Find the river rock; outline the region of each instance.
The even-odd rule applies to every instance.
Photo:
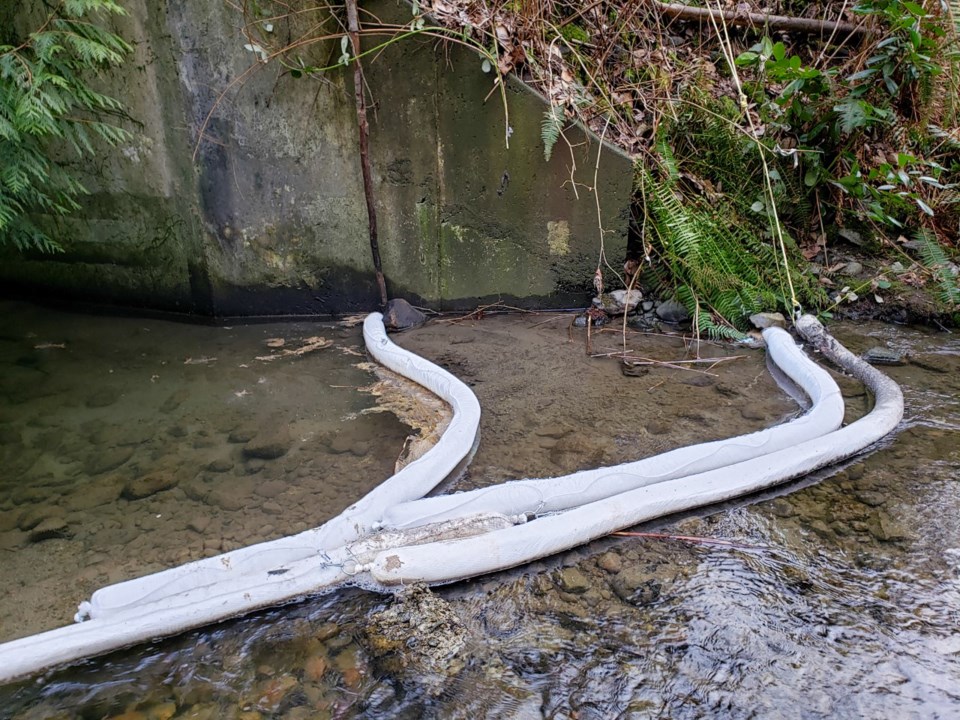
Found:
[[[395,331],[401,331],[418,327],[426,322],[426,315],[412,306],[404,299],[396,298],[388,301],[384,314],[384,324],[387,329]]]
[[[611,581],[611,587],[616,595],[623,601],[633,605],[644,605],[654,602],[659,598],[661,588],[660,583],[652,579],[647,574],[635,567],[628,567],[614,577]]]
[[[560,573],[557,583],[562,591],[573,594],[581,594],[586,592],[591,587],[591,583],[588,577],[579,569],[575,567],[569,567],[563,569]]]
[[[177,485],[178,479],[174,474],[166,472],[157,472],[152,474],[134,479],[127,482],[124,486],[122,494],[123,497],[130,500],[138,500],[172,488]]]
[[[746,405],[740,409],[740,413],[743,418],[747,420],[762,421],[766,419],[766,414],[760,406],[752,405]]]
[[[211,472],[218,473],[222,473],[230,471],[234,467],[234,463],[227,459],[221,458],[212,461],[205,466],[205,469]]]
[[[114,470],[125,464],[133,455],[133,448],[120,448],[118,447],[96,452],[87,458],[84,467],[84,471],[89,475],[97,475]]]
[[[856,261],[849,261],[844,267],[841,272],[843,275],[852,276],[858,276],[863,272],[863,268],[862,264]]]
[[[873,364],[898,366],[906,364],[905,358],[903,353],[889,348],[878,346],[874,346],[863,353],[862,358],[867,362]]]
[[[215,505],[226,511],[235,511],[241,509],[242,503],[237,492],[229,489],[217,487],[211,490],[205,497],[205,501],[210,504]]]
[[[768,313],[757,313],[750,316],[750,322],[757,328],[762,330],[771,327],[777,327],[785,329],[787,326],[787,321],[781,313]]]
[[[268,434],[259,434],[248,442],[243,449],[243,455],[247,458],[266,459],[275,459],[285,455],[288,451],[291,441],[290,435],[286,429],[282,428]]]
[[[448,685],[449,681],[464,669],[465,663],[462,653],[467,644],[467,629],[446,602],[421,585],[405,587],[395,598],[395,602],[386,609],[373,615],[364,626],[365,643],[373,656],[390,672],[401,672],[412,665],[416,669],[419,683],[432,692],[438,692]]]
[[[690,316],[686,307],[681,303],[675,300],[669,300],[660,304],[656,309],[656,315],[665,322],[673,324],[678,324],[686,322],[690,320]]]
[[[278,496],[288,489],[289,485],[285,482],[278,480],[274,480],[261,483],[254,490],[255,494],[261,497],[272,499]]]
[[[605,326],[609,321],[609,317],[603,313],[598,313],[592,317],[591,327],[595,328]],[[586,313],[582,313],[575,318],[573,323],[574,327],[583,328],[587,327],[588,321],[588,316]]]
[[[192,518],[187,524],[187,528],[199,534],[203,534],[210,524],[210,518],[203,515]]]
[[[228,442],[235,444],[241,444],[246,443],[253,439],[257,434],[256,428],[244,427],[233,429],[228,436]]]
[[[629,291],[623,289],[610,292],[593,299],[593,306],[601,309],[609,315],[614,316],[619,316],[631,312],[636,309],[642,298],[641,292],[637,289],[633,289]]]
[[[18,528],[23,531],[28,531],[32,530],[46,520],[56,518],[62,518],[66,515],[64,509],[58,506],[48,505],[32,507],[21,514],[17,524]]]
[[[607,572],[613,574],[619,573],[623,567],[622,557],[617,552],[609,551],[600,556],[598,560],[598,566]]]
[[[119,478],[113,477],[92,480],[87,483],[79,490],[67,496],[63,502],[66,510],[70,512],[82,511],[114,502],[120,498],[123,488],[123,483]]]
[[[905,527],[898,521],[885,512],[880,511],[875,518],[868,523],[868,527],[871,534],[877,539],[884,542],[892,542],[906,539],[909,537],[909,533]]]
[[[67,523],[63,517],[51,517],[44,520],[33,528],[28,537],[29,542],[35,543],[50,539],[69,537],[69,533]]]

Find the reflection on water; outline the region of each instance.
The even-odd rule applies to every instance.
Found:
[[[902,431],[882,448],[852,461],[814,485],[797,484],[793,492],[655,525],[658,532],[734,540],[735,547],[638,538],[607,538],[549,560],[439,590],[461,623],[463,645],[446,678],[419,663],[416,643],[439,641],[411,630],[409,653],[380,657],[369,629],[372,618],[392,600],[352,589],[111,656],[0,691],[0,716],[19,718],[299,718],[368,717],[729,718],[956,717],[960,712],[960,442],[960,342],[950,335],[877,325],[834,328],[840,340],[857,353],[877,344],[910,351],[911,363],[886,369],[904,388],[907,406]],[[582,335],[568,335],[566,319],[537,316],[429,326],[398,339],[402,344],[441,363],[472,384],[484,409],[481,447],[462,488],[515,477],[550,475],[654,453],[682,444],[742,433],[787,418],[795,407],[766,377],[761,354],[704,345],[700,356],[745,355],[702,374],[655,366],[641,377],[622,377],[614,361],[585,358]],[[273,408],[274,418],[298,417],[297,406],[318,370],[291,364],[282,380],[299,385]],[[687,352],[677,338],[638,337],[630,341],[650,357],[679,360]],[[301,336],[287,325],[228,342],[239,360],[267,336]],[[67,425],[65,418],[91,411],[82,401],[62,410],[53,402],[25,412]],[[224,354],[215,328],[188,328],[205,355]],[[858,386],[843,382],[852,416],[867,406]],[[30,421],[15,415],[35,401],[5,406],[1,428]],[[4,566],[29,548],[77,540],[53,539],[3,552]],[[152,408],[142,416],[164,429],[173,424]],[[594,350],[619,344],[614,335],[594,337]],[[275,476],[287,481],[292,473],[281,464]],[[171,359],[187,350],[167,350],[155,348]],[[364,490],[358,483],[347,492],[358,498]]]

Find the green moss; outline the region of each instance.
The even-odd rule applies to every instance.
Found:
[[[572,42],[580,42],[584,43],[589,42],[590,38],[587,32],[580,26],[574,23],[570,23],[560,28],[560,32],[563,38]]]

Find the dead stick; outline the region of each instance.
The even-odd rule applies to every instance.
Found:
[[[381,300],[381,306],[387,306],[387,292],[381,262],[378,239],[378,231],[369,154],[369,128],[366,111],[364,88],[364,80],[360,56],[359,24],[357,4],[357,0],[346,0],[347,25],[354,56],[354,78],[362,175],[368,218],[370,246]]]
[[[695,536],[676,535],[660,533],[642,532],[618,531],[611,535],[627,537],[641,537],[645,538],[677,540],[701,544],[715,544],[730,547],[754,549],[763,549],[762,546],[753,545],[718,539]]]
[[[864,25],[841,21],[801,18],[786,16],[693,7],[682,4],[655,2],[655,6],[666,16],[684,20],[699,20],[722,17],[728,24],[750,27],[767,27],[773,30],[791,30],[809,33],[823,33],[868,34],[872,31]]]

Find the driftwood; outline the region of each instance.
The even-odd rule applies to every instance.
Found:
[[[801,18],[777,15],[708,8],[693,7],[676,3],[654,2],[661,13],[669,17],[684,20],[704,20],[711,17],[718,19],[722,17],[727,24],[755,28],[766,27],[772,30],[784,30],[808,33],[825,33],[848,35],[869,33],[870,29],[864,25],[841,21]]]

